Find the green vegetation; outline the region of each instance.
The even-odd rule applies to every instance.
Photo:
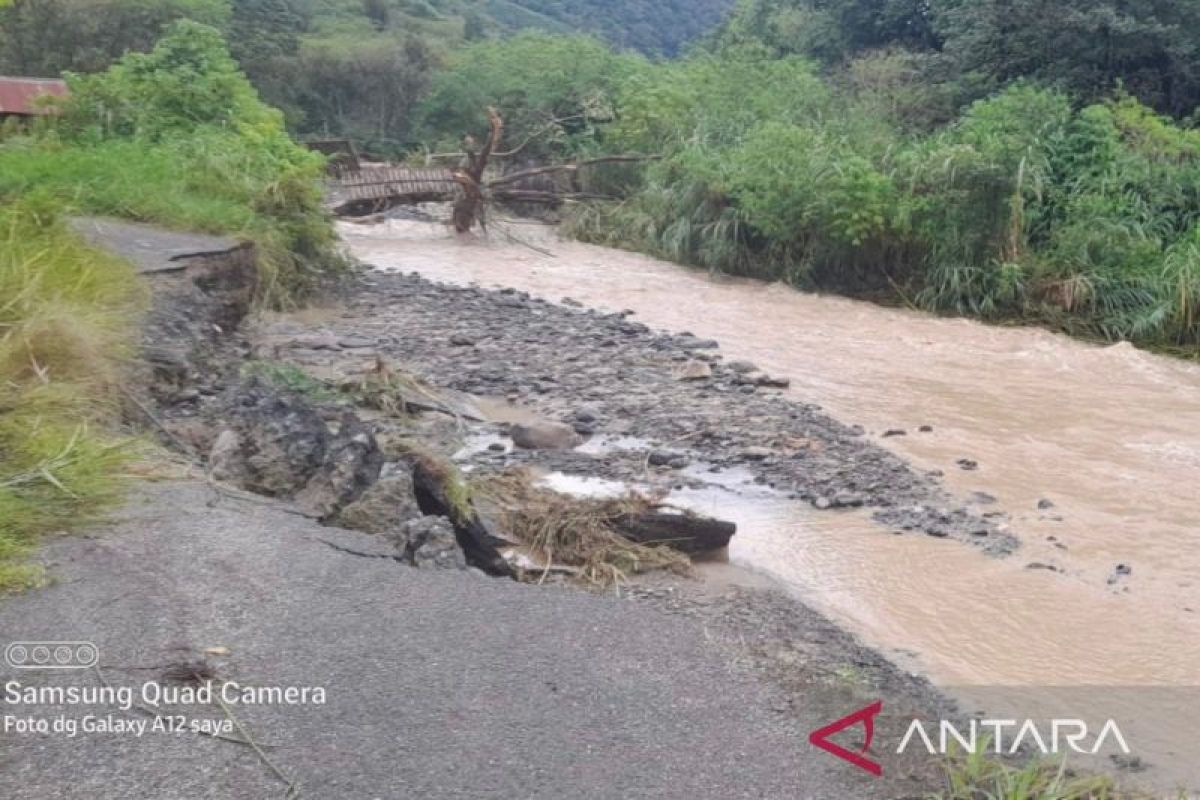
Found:
[[[616,148],[664,152],[624,204],[590,209],[577,219],[574,230],[583,238],[638,249],[715,270],[789,280],[799,285],[879,298],[899,298],[930,310],[1001,319],[1040,321],[1090,336],[1161,345],[1197,345],[1200,336],[1200,132],[1179,126],[1124,94],[1081,108],[1060,92],[1021,82],[970,106],[951,124],[927,133],[904,127],[908,111],[895,105],[898,96],[832,87],[796,57],[762,61],[752,52],[730,51],[644,71],[619,102],[619,122],[606,131],[605,141]]]
[[[11,139],[0,145],[0,200],[20,197],[35,191],[75,211],[113,215],[187,229],[244,236],[258,243],[265,300],[278,303],[309,286],[335,262],[332,229],[319,207],[318,182],[323,167],[320,157],[294,143],[285,132],[281,115],[261,102],[228,53],[218,31],[198,23],[181,21],[147,54],[132,53],[102,73],[68,76],[72,94],[60,118],[38,135]]]
[[[120,441],[104,433],[105,425],[116,414],[118,373],[133,344],[136,318],[142,299],[131,265],[83,245],[41,203],[32,201],[0,209],[0,593],[37,583],[41,571],[21,561],[37,535],[85,523],[118,498],[121,486],[120,467],[130,453]]]
[[[101,213],[184,228],[245,236],[259,244],[265,302],[287,302],[336,264],[331,226],[320,210],[317,185],[322,159],[290,141],[281,115],[263,104],[228,53],[217,30],[196,22],[181,21],[148,53],[127,55],[103,73],[68,76],[72,94],[55,119],[0,141],[0,592],[36,583],[38,570],[20,561],[38,534],[87,523],[121,496],[121,464],[131,456],[126,445],[110,433],[119,410],[120,374],[135,341],[142,288],[130,265],[82,244],[60,220],[66,212]]]
[[[484,110],[491,105],[504,111],[506,148],[525,145],[520,154],[526,158],[579,154],[598,147],[598,127],[614,120],[616,95],[622,86],[648,62],[638,56],[617,54],[598,40],[585,36],[556,36],[528,32],[505,40],[480,42],[463,48],[453,56],[447,67],[435,76],[430,91],[418,108],[419,120],[417,127],[425,141],[451,152],[459,149],[462,136],[477,130]]]
[[[1110,779],[1095,776],[1079,777],[1069,772],[1063,764],[1035,761],[1021,767],[1015,767],[983,754],[984,747],[975,754],[954,756],[950,758],[946,768],[946,791],[930,796],[930,800],[1066,800],[1134,800],[1137,796],[1117,790]]]

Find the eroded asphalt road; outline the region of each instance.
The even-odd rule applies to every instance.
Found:
[[[257,687],[324,687],[325,704],[232,706],[233,713],[303,797],[336,800],[370,798],[776,798],[824,800],[901,797],[921,788],[900,776],[881,782],[810,747],[806,732],[846,712],[854,701],[836,687],[810,686],[798,701],[740,660],[703,616],[672,614],[650,603],[560,588],[531,586],[459,572],[427,572],[395,563],[371,536],[320,527],[269,502],[220,497],[200,482],[152,485],[139,494],[115,524],[90,536],[57,540],[44,554],[56,579],[50,587],[0,602],[0,640],[87,640],[99,645],[101,672],[29,672],[0,667],[0,678],[27,686],[132,686],[162,680],[172,665],[206,661],[220,679]],[[188,733],[41,735],[0,732],[0,796],[14,800],[57,798],[217,798],[227,800],[287,797],[287,785],[249,746]],[[148,715],[104,705],[59,707],[9,703],[6,695],[1,712],[8,717],[150,719]],[[193,706],[161,709],[191,719],[226,719],[219,707]]]

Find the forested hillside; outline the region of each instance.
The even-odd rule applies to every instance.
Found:
[[[126,52],[148,50],[170,22],[185,17],[223,29],[236,58],[268,102],[284,110],[292,130],[305,135],[349,135],[376,152],[393,154],[413,145],[412,111],[437,67],[463,43],[505,36],[525,29],[558,33],[591,32],[613,44],[655,54],[673,54],[690,41],[716,27],[733,0],[337,0],[15,0],[0,12],[0,74],[55,76],[64,71],[93,72],[107,67]]]

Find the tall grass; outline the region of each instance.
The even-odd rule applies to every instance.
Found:
[[[39,568],[23,562],[38,535],[87,523],[120,497],[120,467],[129,454],[121,441],[105,432],[117,412],[116,388],[122,363],[130,355],[143,298],[131,265],[85,245],[41,204],[29,201],[16,206],[0,207],[0,592],[29,586],[40,580]]]
[[[280,306],[309,289],[324,275],[341,267],[332,226],[320,210],[317,184],[318,164],[297,168],[273,161],[270,151],[259,151],[255,143],[215,131],[198,131],[193,135],[156,142],[139,139],[109,139],[92,143],[67,142],[52,135],[36,139],[16,139],[0,144],[0,199],[22,197],[30,193],[52,198],[65,210],[150,222],[183,230],[234,235],[256,242],[264,302]]]

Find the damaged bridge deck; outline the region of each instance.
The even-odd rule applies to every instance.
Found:
[[[330,181],[327,190],[327,203],[335,213],[368,213],[399,204],[457,200],[463,191],[449,168],[417,168],[393,166],[368,166],[360,169],[347,171]]]

